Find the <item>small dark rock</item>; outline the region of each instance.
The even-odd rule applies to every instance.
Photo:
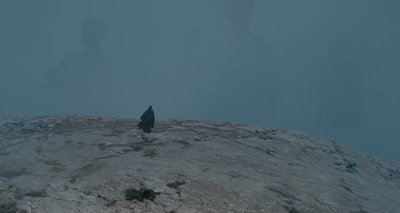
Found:
[[[345,167],[351,172],[359,172],[356,170],[357,164],[355,163],[351,164],[353,163],[351,163],[347,163],[349,164]]]
[[[346,168],[351,169],[356,167],[358,165],[355,163],[351,164],[350,162],[346,167]]]
[[[142,147],[140,146],[134,146],[132,147],[133,151],[141,151],[142,149]]]
[[[69,177],[69,182],[71,183],[75,183],[78,177],[77,175],[72,175],[74,176]]]
[[[105,206],[109,207],[115,204],[116,202],[117,204],[117,200],[113,200],[109,201],[106,205],[105,203]]]

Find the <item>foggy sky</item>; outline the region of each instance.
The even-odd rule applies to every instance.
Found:
[[[239,1],[193,0],[110,1],[86,0],[82,1],[0,0],[0,115],[53,115],[70,114],[112,116],[128,118],[138,118],[150,104],[154,107],[157,119],[180,119],[225,120],[305,132],[317,136],[330,138],[359,151],[372,153],[381,157],[400,160],[400,52],[400,24],[400,1],[357,0],[255,1],[253,5]]]

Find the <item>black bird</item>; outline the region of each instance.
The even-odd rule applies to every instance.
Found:
[[[141,120],[139,124],[136,125],[140,128],[138,129],[144,129],[142,130],[146,133],[150,133],[151,132],[151,128],[154,128],[155,119],[155,115],[151,105],[145,112],[144,112],[140,118]]]

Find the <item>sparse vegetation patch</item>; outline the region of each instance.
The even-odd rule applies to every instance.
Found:
[[[154,201],[155,197],[161,193],[155,191],[151,189],[148,189],[141,184],[141,185],[140,189],[136,189],[132,188],[131,189],[127,189],[124,191],[126,200],[137,200],[141,202],[145,201],[143,200],[145,199],[153,201]]]
[[[146,157],[152,157],[156,156],[156,153],[154,149],[144,149],[143,152],[143,156]]]

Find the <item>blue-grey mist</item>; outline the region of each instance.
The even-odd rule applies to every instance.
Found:
[[[157,119],[182,119],[221,120],[301,131],[316,136],[329,138],[359,151],[371,153],[384,158],[400,160],[400,22],[400,1],[392,0],[349,1],[341,0],[283,0],[226,0],[121,0],[117,1],[105,0],[0,0],[0,115],[62,115],[66,114],[111,116],[127,118],[138,118],[149,105],[153,106]]]

